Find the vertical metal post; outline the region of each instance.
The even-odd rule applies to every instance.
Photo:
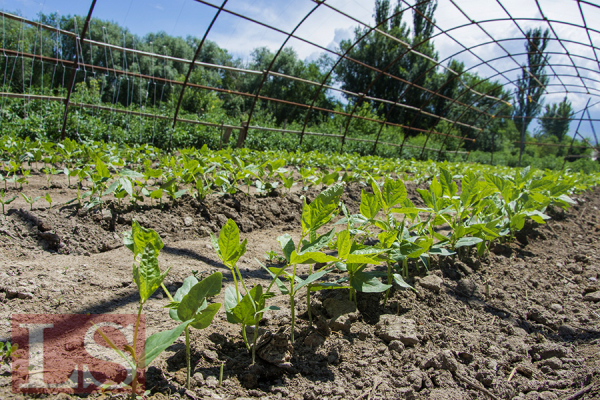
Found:
[[[493,158],[495,147],[495,143],[494,138],[495,140],[495,132],[496,134],[495,130],[494,133],[492,135],[492,144],[490,160],[490,165],[493,165]]]
[[[595,128],[593,124],[591,116],[589,112],[589,109],[586,110],[587,113],[590,125],[591,128],[595,139],[596,144],[597,148],[599,146],[598,137],[596,133]]]
[[[565,167],[568,155],[569,155],[574,143],[577,134],[585,114],[588,108],[590,102],[590,98],[588,98],[588,100],[584,109],[582,113],[581,117],[579,121],[569,148],[568,147],[567,153],[564,158],[563,164],[561,168],[562,170]]]
[[[520,143],[520,149],[519,156],[518,167],[521,167],[521,163],[522,155],[524,151],[525,145],[525,117],[523,114],[522,121],[522,127]]]
[[[247,121],[242,121],[240,125],[241,125],[242,129],[239,130],[239,134],[238,139],[236,146],[238,148],[242,148],[246,140],[249,127],[249,122]]]
[[[80,49],[85,41],[86,34],[96,2],[96,0],[92,0],[92,2],[87,16],[85,21],[81,35],[79,37],[75,37],[75,47],[76,57],[73,63],[73,67],[68,88],[67,96],[65,102],[65,108],[63,118],[63,123],[61,131],[61,140],[65,140],[65,133],[69,108],[70,99],[74,85],[75,80],[80,56]]]

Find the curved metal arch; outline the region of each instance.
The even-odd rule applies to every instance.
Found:
[[[458,6],[454,0],[449,0],[459,12],[466,18],[471,21],[472,21],[472,25],[475,25],[491,39],[494,40],[493,36],[476,21],[471,18]],[[496,44],[507,54],[507,57],[511,59],[516,65],[521,65],[517,61],[511,54],[511,53],[499,43]],[[543,87],[543,84],[533,75],[527,71],[530,77],[537,81],[539,85]],[[511,16],[510,21],[516,24],[515,20]],[[495,68],[490,66],[495,72],[499,72]],[[463,44],[457,41],[461,46],[465,46]],[[452,36],[448,35],[451,38],[456,41]],[[477,58],[483,61],[478,55]]]
[[[378,29],[375,29],[375,32],[384,36],[385,37],[398,43],[409,49],[412,53],[417,55],[423,58],[433,62],[443,69],[448,71],[454,74],[454,75],[458,75],[458,73],[449,67],[437,62],[436,60],[426,55],[415,50],[416,46],[412,46],[408,43],[403,41],[400,39]],[[325,6],[336,12],[356,22],[366,28],[371,28],[371,26],[358,19],[351,16],[328,4]],[[415,9],[415,11],[428,20],[422,13]],[[403,2],[408,6],[411,6],[405,1]],[[434,21],[430,21],[431,22],[435,25]]]
[[[572,27],[582,29],[586,29],[585,27],[578,24],[566,21],[561,21],[547,18],[547,19],[532,17],[517,17],[512,19],[510,18],[498,18],[475,21],[480,24],[484,24],[497,22],[514,21],[544,22],[550,22],[562,25],[566,25]],[[450,31],[463,28],[473,24],[473,22],[461,25],[453,27],[446,31]],[[592,28],[587,28],[591,31],[600,34],[600,30]]]
[[[284,41],[275,55],[267,69],[263,72],[263,76],[260,84],[253,101],[248,117],[247,125],[248,127],[245,132],[240,132],[240,140],[238,140],[238,147],[240,147],[244,140],[250,125],[251,119],[252,119],[256,104],[259,98],[262,89],[266,80],[267,80],[269,72],[270,72],[274,65],[276,60],[283,50],[292,36],[300,27],[326,0],[321,0],[323,1],[317,2],[316,6],[307,13],[290,33]]]
[[[587,94],[596,97],[600,97],[600,94],[591,94],[588,92],[570,92],[568,93]],[[496,115],[495,117],[502,118],[513,118],[510,116],[505,116],[497,114]],[[457,146],[457,149],[461,148],[459,147],[464,143],[464,139],[463,141],[459,142]],[[565,92],[551,92],[548,94],[556,94],[563,93]],[[535,117],[531,117],[531,119],[540,119]],[[490,119],[490,120],[486,126],[490,124],[492,119]],[[582,111],[579,111],[574,114],[576,114]],[[467,158],[468,160],[468,155]]]
[[[440,30],[440,35],[444,34],[449,37],[456,42],[466,50],[463,51],[467,51],[481,61],[480,65],[484,64],[486,65],[496,72],[504,77],[508,82],[516,85],[516,83],[512,80],[505,76],[503,72],[499,71],[494,67],[489,64],[489,61],[485,61],[480,57],[474,53],[468,48],[465,46],[459,41],[454,38],[450,35],[448,33],[449,30],[444,30],[439,27],[435,22],[431,21],[428,19],[432,24]],[[460,11],[472,22],[468,24],[462,25],[465,26],[470,26],[474,24],[478,26],[487,35],[492,39],[492,43],[495,43],[499,45],[507,54],[508,55],[501,57],[504,58],[508,57],[510,58],[520,67],[518,63],[511,54],[511,53],[507,51],[504,47],[497,43],[499,42],[493,38],[487,31],[480,26],[478,22],[476,22],[468,17],[455,3],[451,0],[452,2],[455,6]],[[342,150],[350,123],[349,119],[346,125],[346,130],[344,133],[342,140],[342,145],[340,149],[340,151]],[[359,99],[355,104],[355,106],[352,111],[350,119],[351,118],[353,117],[358,105],[361,101]],[[366,91],[368,92],[374,83],[374,81],[378,79],[381,75],[380,73],[371,83],[367,89]],[[374,149],[375,150],[381,132],[381,128],[378,134],[378,135]],[[437,65],[441,65],[441,61],[436,63],[434,61],[434,65],[432,68],[438,67],[437,66]],[[418,117],[416,114],[415,117],[409,126],[411,126]],[[452,101],[450,105],[449,106],[455,103],[457,99],[452,99]],[[425,16],[417,10],[414,11],[418,12],[423,17],[427,19],[427,17]],[[424,104],[426,105],[430,104],[431,100]],[[420,110],[421,111],[419,114],[423,112],[423,105]],[[561,82],[560,78],[558,78],[558,74],[555,73],[556,78],[557,77]],[[445,86],[445,83],[442,87],[438,88],[438,93],[440,89]],[[563,86],[567,92],[568,90],[564,84],[563,85]],[[419,43],[418,45],[413,47],[418,47],[423,43]],[[514,18],[510,18],[510,20],[514,22]],[[584,88],[588,89],[584,82]],[[386,121],[389,116],[389,112],[386,117]],[[429,70],[424,73],[428,73],[431,69],[429,69]],[[429,134],[427,139],[428,140],[430,135]],[[392,109],[396,107],[394,106],[393,105]],[[454,80],[456,77],[451,80],[450,81]],[[561,41],[559,40],[557,36],[557,40]],[[406,54],[405,52],[402,56]],[[393,61],[396,62],[397,60]],[[465,72],[467,71],[462,71]],[[422,74],[421,77],[423,76]],[[403,143],[404,145],[404,140]],[[402,151],[402,146],[401,149]]]
[[[505,100],[498,100],[500,101],[495,101],[486,108],[486,112],[493,109],[499,104],[510,106],[510,104]],[[433,131],[432,127],[426,138],[420,157],[421,158],[423,157],[425,148],[430,138]],[[463,117],[469,111],[465,108],[455,120],[460,121]],[[447,140],[447,136],[443,141],[440,147],[438,154],[438,158]],[[474,124],[484,115],[480,114],[471,122]],[[488,123],[495,118],[494,114],[489,114],[489,113],[485,116],[489,115]],[[480,128],[479,132],[474,139],[475,142],[483,131],[483,128]],[[441,112],[448,110],[453,104],[448,104]],[[466,139],[466,134],[462,136],[460,143],[462,144]],[[487,81],[482,80],[478,82],[474,87]],[[497,87],[489,89],[488,93],[497,89]],[[411,123],[412,124],[418,119],[415,117]],[[427,102],[424,106],[428,105],[432,99]],[[481,96],[474,101],[477,101],[482,98]]]
[[[365,93],[368,93],[373,86],[379,79],[382,75],[386,71],[399,61],[407,54],[411,51],[411,47],[391,61],[382,71],[382,72],[373,78],[369,85],[365,88]],[[361,101],[360,98],[354,105],[354,106],[347,121],[340,148],[340,152],[342,151],[349,128],[350,124]],[[437,67],[440,63],[434,62],[432,67],[428,69],[414,80],[417,81],[420,79],[433,69]],[[445,83],[434,92],[439,95],[439,91],[449,83],[455,79],[459,79],[462,73],[456,75],[450,80]],[[420,116],[423,111],[423,106],[421,106],[418,113],[416,113],[415,117],[409,126],[410,130],[412,127],[412,123]],[[396,103],[400,101],[410,86],[410,84],[401,92]],[[424,43],[428,42],[431,39],[427,38],[420,42],[414,47],[418,47]],[[382,127],[386,123],[391,113],[389,111],[382,123]],[[459,99],[452,99],[452,104]],[[394,103],[391,108],[392,109],[396,108]],[[475,108],[471,106],[467,106],[467,108]],[[437,116],[438,120],[442,116]],[[434,131],[431,129],[430,134]]]
[[[549,57],[539,50],[539,48],[527,38],[527,35],[516,21],[514,21],[513,17],[502,3],[500,0],[496,0],[497,4],[501,7],[511,20],[513,20],[514,25],[518,28],[522,35],[527,39],[528,43],[532,44],[535,48],[538,54],[542,56],[548,65],[550,62]],[[556,72],[552,66],[553,65],[549,65],[550,68],[554,74],[561,83],[563,83],[561,79],[556,74]],[[566,91],[566,86],[565,89]]]
[[[577,1],[579,11],[586,30],[586,33],[591,47],[592,47],[596,61],[597,64],[600,70],[600,61],[597,54],[596,49],[594,45],[590,35],[588,26],[585,17],[585,15],[581,6],[581,2]]]
[[[491,62],[504,59],[507,56],[502,56],[484,61],[478,64],[472,65],[463,72],[467,72],[478,67],[483,65],[487,65]],[[452,59],[468,50],[462,50],[451,55],[440,61],[442,63]],[[489,41],[491,42],[482,43],[471,46],[470,49],[476,48],[477,47],[494,43],[494,41]],[[576,54],[572,54],[572,56],[588,60],[593,62],[594,60],[588,57]],[[508,38],[496,40],[498,41],[524,40],[520,38]],[[565,55],[564,53],[554,52],[545,52],[552,55]],[[487,78],[488,80],[492,77],[496,77],[502,74],[499,73],[497,73]],[[515,69],[507,70],[503,71],[503,73],[516,70],[517,69],[521,69],[520,67]],[[597,72],[588,68],[578,67],[593,72]],[[520,53],[517,55],[523,55],[528,53]],[[557,40],[559,39],[551,38],[553,40]],[[572,41],[579,44],[582,43]],[[552,64],[555,65],[562,65],[560,64]],[[559,75],[564,76],[564,73]],[[573,67],[569,65],[568,67]],[[512,81],[508,79],[508,81]]]
[[[486,65],[490,62],[506,58],[506,56],[501,56],[493,59],[487,60],[463,70],[463,74],[482,65]],[[440,61],[440,63],[446,62],[452,59],[456,56],[463,53],[468,50],[465,49],[451,55]],[[378,133],[373,150],[375,152],[378,143],[381,132],[383,128],[383,124]],[[496,77],[501,74],[496,74],[488,77],[478,82],[478,84],[483,82],[488,81]],[[482,43],[472,46],[468,49],[472,49],[484,45],[495,43],[494,41],[489,41],[491,42]],[[517,40],[521,41],[524,39],[518,38],[507,38],[498,40],[498,41],[502,41]],[[506,73],[521,69],[520,67],[502,71],[504,73]],[[592,72],[596,72],[597,71],[583,67],[579,67]],[[552,64],[555,66],[564,66],[561,64]],[[596,81],[591,78],[585,77],[584,78],[594,81]],[[425,73],[429,72],[435,66],[426,71]],[[465,91],[458,97],[460,97],[467,92]],[[564,54],[562,53],[556,53],[550,52],[553,54]],[[526,53],[519,53],[518,55],[528,54]],[[567,76],[569,75],[563,74],[559,74],[562,76]],[[385,122],[389,115],[389,113],[384,120]],[[566,89],[566,92],[573,92]],[[553,40],[557,40],[559,39],[551,38]],[[591,60],[587,56],[586,59]],[[570,65],[564,65],[570,67]],[[422,109],[418,110],[422,112]],[[506,84],[501,84],[504,86]],[[550,94],[554,94],[554,92]]]
[[[82,43],[85,42],[85,37],[94,9],[97,0],[92,0],[92,2],[84,24],[81,36],[74,36],[75,44],[76,54],[70,79],[69,84],[68,90],[65,102],[65,108],[63,116],[63,122],[61,132],[61,140],[64,140],[65,138],[67,120],[69,109],[70,100],[77,72],[80,55],[80,48]]]
[[[353,117],[359,103],[357,102],[352,110],[350,118],[346,125],[346,129],[343,136],[340,151],[342,150],[348,130],[351,118]],[[474,91],[472,86],[470,87],[466,85],[466,90],[457,97],[451,100],[450,104],[446,106],[444,110],[456,103],[461,104],[458,100],[469,91]],[[416,120],[423,112],[423,107],[424,107],[431,103],[433,96],[430,96],[429,100],[420,107],[418,115],[416,114],[409,126],[410,130]],[[395,103],[387,114],[379,131],[375,142],[374,149],[375,151],[383,126],[387,121],[392,111],[395,107]],[[457,79],[461,82],[459,78],[467,71],[464,71],[459,74],[457,74],[451,79],[447,81],[441,86],[438,89],[435,93],[437,95],[441,89],[454,80]],[[420,79],[432,70],[442,63],[440,62],[434,62],[432,66],[417,78],[416,80]],[[384,70],[385,71],[402,58],[408,52],[405,52],[390,63]],[[367,92],[382,75],[381,73],[376,76],[368,86],[366,90]],[[487,96],[475,91],[476,94],[477,92],[480,96],[493,97],[496,102],[506,102],[506,100],[499,99],[492,96]],[[408,86],[400,95],[398,101],[402,98],[408,88]],[[405,134],[400,151],[401,152],[407,137]],[[413,47],[418,47],[430,39],[428,39]],[[431,129],[426,140],[426,144],[433,130]],[[467,105],[467,109],[476,109],[475,107]],[[460,118],[459,118],[452,123],[455,125],[459,122]],[[487,63],[477,56],[482,62],[487,65]],[[465,49],[465,51],[469,51],[469,49],[462,45]],[[478,86],[482,82],[480,81],[474,86]],[[438,116],[438,122],[442,117]],[[512,81],[505,77],[507,80]],[[497,71],[494,67],[493,69]],[[462,113],[466,112],[466,110]]]
[[[493,109],[496,105],[500,104],[504,104],[510,107],[510,103],[503,99],[495,101],[490,105],[486,109],[486,113],[489,117],[488,122],[494,119],[494,114],[489,114],[487,111]],[[424,154],[425,147],[433,131],[432,127],[429,132],[425,142],[421,153],[420,158],[422,158]],[[461,113],[455,120],[460,121],[462,118],[469,110],[465,109]],[[447,140],[447,136],[443,141],[438,154],[438,158]],[[486,78],[485,80],[481,79],[475,86],[479,86],[479,85],[488,81]],[[471,124],[475,124],[483,114],[479,114]],[[445,107],[442,111],[443,112],[449,109],[452,105],[452,102]],[[462,136],[460,143],[462,144],[466,140],[466,134]],[[475,142],[483,130],[481,127],[479,132],[474,139]],[[430,98],[422,107],[427,106],[433,99]],[[457,97],[462,97],[467,91],[465,90]],[[497,89],[496,86],[488,91],[488,93]],[[417,120],[416,115],[411,124]],[[480,96],[475,102],[482,98],[484,96]]]
[[[559,38],[552,24],[545,16],[543,11],[540,5],[538,0],[534,0],[543,19],[547,21],[548,26],[554,35],[555,37]],[[577,67],[574,61],[566,48],[560,39],[559,39],[559,43],[564,50],[576,71],[578,71]],[[585,83],[582,79],[582,83],[585,87]],[[587,28],[586,31],[587,33]]]
[[[453,27],[444,30],[432,36],[432,39],[445,34],[449,37],[448,32],[449,32],[471,26],[475,23],[478,24],[512,21],[512,22],[521,21],[551,22],[559,24],[562,24],[582,29],[586,29],[587,32],[592,31],[600,34],[600,30],[593,29],[586,26],[585,27],[575,24],[567,22],[546,19],[534,18],[498,18],[496,19],[492,19],[479,21],[475,21]],[[587,57],[575,54],[572,54],[566,50],[566,54],[560,53],[553,53],[551,54],[568,55],[596,61]],[[514,40],[513,38],[507,39],[494,40],[486,43],[489,44],[506,40]],[[578,42],[570,41],[587,47],[589,46]],[[554,38],[551,38],[552,40],[561,41],[558,37]],[[453,38],[452,39],[464,47],[460,42]],[[454,54],[459,54],[463,51],[459,52]],[[577,70],[577,66],[573,67]],[[596,49],[596,46],[591,48]]]
[[[491,60],[488,60],[474,66],[472,66],[468,69],[464,70],[463,73],[465,73],[472,69],[482,65],[488,65],[487,63],[494,60],[506,58],[506,56],[502,56]],[[567,84],[566,86],[564,85],[556,85],[565,87],[565,92],[568,93],[577,93],[573,91],[569,91],[566,87],[567,86],[584,87],[586,90],[585,94],[591,94],[587,85],[582,86],[576,85]],[[487,77],[478,82],[478,84],[488,81],[500,75],[498,72],[497,74]],[[519,70],[521,68],[516,68],[502,71],[504,73],[511,72],[515,70]],[[424,146],[425,146],[430,136],[433,132],[433,128],[429,133]],[[427,106],[432,100],[431,96],[429,101],[420,108],[421,112],[423,106]],[[547,92],[547,94],[552,94],[561,93],[563,92]],[[440,62],[442,62],[450,59],[454,56],[450,56]],[[462,97],[467,91],[466,89],[462,94],[457,97],[458,98]],[[375,151],[378,140],[377,138],[374,148]],[[411,125],[415,121],[418,116],[415,116]],[[456,122],[460,121],[460,117],[454,121]],[[464,50],[458,53],[454,55],[462,53],[467,50]],[[554,86],[554,84],[550,84],[546,86]],[[562,76],[567,76],[564,74],[559,74]],[[526,54],[526,53],[521,53],[517,55]],[[379,138],[381,131],[378,134],[378,138]],[[594,79],[588,78],[592,81]],[[507,84],[501,84],[504,86]],[[452,103],[448,106],[450,106],[454,103]],[[444,142],[447,140],[447,136]],[[562,54],[561,52],[557,54]],[[593,90],[598,90],[597,88]],[[461,115],[465,113],[463,112]],[[464,142],[464,140],[460,143]],[[421,155],[423,155],[423,151]],[[521,40],[523,39],[518,39]],[[588,77],[583,77],[586,78]]]
[[[482,132],[487,128],[496,117],[496,116],[500,111],[509,106],[508,104],[503,104],[498,112],[490,118],[488,119],[487,123],[483,126],[481,130],[474,139],[477,141]],[[440,148],[438,151],[437,160],[439,161],[442,153],[446,145],[447,140],[444,140],[440,146]],[[463,136],[459,142],[454,153],[458,151],[464,142],[465,137]],[[467,155],[467,161],[470,154],[470,150]],[[487,108],[490,109],[495,106],[494,105]],[[480,117],[478,116],[475,121]],[[493,141],[494,134],[492,138]]]
[[[510,103],[502,103],[502,108],[494,114],[492,114],[488,120],[481,129],[474,139],[477,140],[481,134],[491,123],[496,117],[499,113],[505,107],[511,107]],[[446,143],[447,142],[446,137],[440,147],[437,158],[439,159]],[[456,152],[465,141],[467,135],[463,135],[463,136],[459,142],[455,151]],[[498,101],[490,105],[486,110],[490,110],[498,105]],[[457,119],[461,119],[464,114],[465,116],[466,110],[464,110]],[[478,115],[473,122],[474,124],[481,117]],[[422,151],[421,158],[423,155]],[[468,160],[468,154],[467,157]]]
[[[550,83],[544,86],[563,86],[565,89],[565,93],[570,93],[571,91],[566,87],[580,87],[591,90],[600,90],[596,88],[590,88],[586,85],[579,85],[571,83],[567,83],[555,84]],[[590,81],[596,83],[600,83],[600,79],[596,79],[586,76],[562,73],[558,75],[562,77],[575,78],[579,78]],[[509,69],[503,70],[504,73],[508,73],[522,69],[516,67]],[[500,74],[495,74],[485,78],[485,81],[489,81],[497,77]],[[468,71],[478,67],[487,64],[477,64],[464,71]],[[561,64],[554,64],[554,66],[559,66],[570,67],[569,65]],[[542,74],[539,76],[555,76],[550,74]],[[516,53],[516,55],[526,54],[528,53]],[[506,87],[506,82],[501,85]],[[586,70],[595,71],[586,68]],[[554,94],[558,92],[552,92]]]
[[[168,150],[170,152],[172,144],[173,131],[176,125],[179,111],[183,98],[185,90],[190,78],[192,71],[194,68],[196,59],[197,59],[209,33],[214,25],[221,12],[228,1],[229,0],[224,0],[222,4],[216,13],[204,34],[202,39],[197,49],[191,62],[183,84],[174,114],[170,136]]]
[[[342,142],[340,148],[340,152],[342,151],[348,131],[350,123],[362,99],[359,99],[355,104],[352,111],[350,116],[347,121],[345,131],[342,138]],[[425,40],[415,46],[413,46],[406,51],[397,58],[382,71],[384,73],[394,64],[405,55],[410,51],[428,41],[429,40]],[[455,79],[459,79],[462,74],[458,74],[454,71],[448,68],[447,69],[453,72],[456,76],[452,79],[443,84],[434,94],[439,94],[439,91],[450,82]],[[387,114],[385,120],[381,126],[379,131],[375,142],[374,149],[375,150],[384,124],[387,122],[387,118],[389,117],[390,113]],[[436,61],[437,60],[432,60],[434,65],[418,78],[417,80],[421,78],[425,74],[438,66],[442,65],[441,63]],[[382,73],[374,78],[365,91],[368,92],[377,80],[378,80]],[[416,115],[410,125],[412,125],[416,119],[423,113],[423,107],[422,105],[418,116]],[[470,51],[474,56],[484,62],[481,58]],[[457,99],[455,97],[449,106],[455,103]],[[428,18],[417,10],[414,10],[417,12],[427,19]],[[408,88],[408,86],[403,92],[400,97],[401,98]],[[430,130],[427,140],[433,131],[434,130]],[[489,67],[498,72],[494,67],[488,65]],[[467,86],[468,90],[472,90],[472,87]],[[433,25],[437,27],[433,21],[430,21]],[[438,116],[438,121],[440,120],[441,116]],[[508,52],[507,51],[508,56],[512,58]],[[505,77],[508,81],[512,82],[512,81]],[[497,99],[497,101],[505,101],[503,100]],[[425,105],[429,104],[430,102],[429,100]],[[468,109],[473,107],[467,106]],[[457,121],[452,124],[456,125]],[[461,46],[466,47],[462,43]],[[395,103],[392,108],[395,108]],[[404,145],[404,140],[402,145]]]
[[[223,11],[240,18],[285,35],[288,35],[293,38],[322,50],[326,52],[349,60],[368,69],[370,69],[378,73],[382,71],[370,65],[346,56],[347,52],[343,55],[330,49],[290,33],[274,27],[254,19],[224,8]],[[426,88],[416,85],[390,74],[384,74],[391,78],[407,84],[412,85],[426,91],[430,91]],[[217,8],[217,6],[208,2],[205,0],[193,0],[199,3],[215,8]],[[419,4],[426,2],[429,0],[424,0],[400,12],[408,10]],[[302,141],[303,133],[301,136],[301,143]],[[304,132],[305,127],[303,129]]]
[[[487,65],[487,63],[501,60],[506,57],[504,56],[494,58],[490,59],[485,62],[473,65],[469,67],[466,71],[470,71],[483,65]],[[503,72],[511,72],[517,70],[521,70],[521,67],[514,67],[516,68],[504,70]],[[553,55],[564,55],[563,53],[553,52],[547,52],[548,54]],[[559,64],[552,64],[556,66],[558,65],[565,66],[571,68],[571,65]],[[576,56],[583,58],[587,60],[594,61],[587,57],[581,56]],[[514,53],[517,55],[524,55],[528,53]],[[598,72],[587,68],[585,69],[592,72]],[[499,76],[499,74],[494,74],[493,77]],[[565,76],[565,74],[560,74],[561,76]]]
[[[512,37],[514,38],[505,38],[487,41],[488,42],[481,42],[467,48],[474,49],[478,47],[494,44],[499,42],[518,41],[522,41],[525,39],[523,38]],[[563,42],[575,44],[594,49],[600,50],[600,47],[595,46],[591,46],[575,40],[569,39],[560,39]],[[571,54],[577,57],[587,58],[593,61],[595,60],[581,55]],[[556,38],[549,37],[549,41],[560,41]],[[462,50],[460,51],[453,55],[461,54],[467,50]],[[560,54],[565,55],[567,54],[557,52],[553,52],[553,54]],[[446,60],[454,56],[450,56],[443,59]],[[580,65],[578,68],[582,68]],[[596,72],[600,72],[595,70],[594,70]],[[572,65],[569,66],[572,67]]]
[[[310,106],[306,114],[304,123],[301,132],[300,141],[299,145],[302,145],[304,135],[309,118],[315,103],[323,88],[325,84],[335,69],[344,58],[351,60],[347,55],[352,49],[377,28],[396,16],[403,13],[408,10],[413,8],[420,4],[428,2],[430,0],[423,0],[425,1],[418,2],[414,5],[407,8],[399,11],[393,14],[373,27],[370,28],[344,52],[344,54],[339,56],[338,60],[336,62],[330,69],[327,75],[325,76],[317,90]]]

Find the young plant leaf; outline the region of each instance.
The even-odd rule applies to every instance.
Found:
[[[360,212],[364,216],[370,220],[376,217],[377,214],[381,208],[381,205],[378,198],[375,194],[370,194],[362,189],[361,194]]]
[[[188,294],[191,288],[198,283],[198,279],[192,275],[184,280],[182,286],[178,289],[173,297],[174,303],[180,303],[184,296]],[[177,314],[177,307],[169,309],[169,313],[170,317],[176,321],[183,322],[179,318]]]
[[[351,250],[353,242],[351,238],[350,232],[346,230],[338,233],[337,243],[338,249],[338,257],[344,259],[348,256]]]
[[[332,262],[339,261],[338,258],[319,252],[309,252],[298,255],[295,250],[291,255],[290,260],[290,264],[306,264],[327,263]]]
[[[361,292],[372,293],[379,293],[385,291],[391,287],[392,285],[384,284],[375,276],[371,273],[362,271],[359,271],[355,273],[350,281],[351,286],[356,290]]]
[[[462,237],[455,243],[454,248],[458,248],[466,246],[472,246],[479,243],[483,241],[484,240],[478,237]]]
[[[333,228],[328,232],[320,236],[314,241],[310,243],[306,242],[303,245],[301,249],[300,254],[307,252],[315,252],[321,250],[325,246],[332,240],[335,235],[335,229]]]
[[[145,250],[147,246],[151,246],[156,255],[157,255],[164,246],[163,242],[159,235],[153,230],[142,227],[136,220],[133,220],[132,225],[132,230],[124,232],[124,245],[134,253],[134,258]]]
[[[191,321],[185,321],[173,329],[156,333],[152,335],[146,340],[145,345],[144,359],[142,365],[146,367],[163,351],[172,344],[179,337],[186,327]]]
[[[401,275],[396,273],[392,275],[394,281],[399,287],[407,289],[411,289],[415,291],[416,293],[416,288],[415,290],[412,286],[405,282],[405,281]]]
[[[404,201],[407,196],[407,192],[404,183],[400,180],[395,181],[388,178],[384,183],[381,190],[382,198],[384,203],[384,207],[387,209],[391,208],[400,203]]]
[[[140,260],[139,265],[133,264],[133,279],[138,287],[142,305],[146,302],[151,295],[156,291],[170,270],[170,266],[164,273],[161,273],[158,263],[157,256],[152,245],[148,244],[143,253]]]
[[[295,245],[292,238],[289,234],[280,235],[277,239],[280,244],[282,250],[285,257],[289,264],[292,252],[295,250]]]
[[[180,321],[184,321],[194,319],[197,311],[207,297],[210,297],[219,294],[221,290],[222,280],[222,275],[220,272],[216,272],[194,285],[190,290],[181,300],[177,310],[177,315]]]
[[[234,259],[238,252],[238,248],[240,244],[239,228],[236,223],[229,218],[222,228],[219,234],[218,241],[218,248],[221,254],[220,254],[224,262],[226,262]]]
[[[208,327],[211,323],[221,307],[221,303],[214,303],[209,305],[195,315],[193,320],[189,325],[197,329],[204,329]]]
[[[344,185],[339,183],[333,185],[320,193],[313,201],[310,205],[305,202],[304,201],[301,221],[302,221],[303,232],[307,232],[311,230],[315,231],[329,221],[333,213],[336,209],[340,198],[344,189]]]

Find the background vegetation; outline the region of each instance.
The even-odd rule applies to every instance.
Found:
[[[568,127],[573,115],[571,104],[566,98],[561,103],[544,105],[539,84],[544,82],[544,68],[548,58],[530,57],[517,91],[510,93],[499,82],[486,79],[470,72],[462,73],[465,65],[452,59],[445,68],[435,67],[438,56],[431,38],[437,2],[420,3],[409,22],[405,12],[388,0],[377,0],[373,16],[378,28],[398,40],[358,27],[352,39],[341,42],[339,52],[348,52],[349,57],[386,72],[393,77],[378,77],[377,71],[346,59],[338,62],[325,54],[315,61],[302,61],[292,48],[285,48],[271,67],[272,71],[338,87],[359,94],[374,81],[367,95],[401,103],[405,108],[348,95],[335,97],[331,91],[318,91],[318,86],[270,75],[261,87],[262,76],[196,66],[189,80],[194,84],[252,94],[260,90],[262,96],[328,109],[369,118],[348,120],[345,115],[315,110],[307,115],[306,108],[262,100],[255,105],[251,125],[301,131],[306,121],[306,131],[338,135],[347,131],[348,137],[404,144],[402,154],[397,147],[356,141],[346,141],[342,151],[393,157],[463,160],[467,151],[471,162],[518,165],[518,146],[524,121],[524,142],[570,145]],[[167,147],[172,133],[174,147],[200,147],[205,144],[212,148],[235,145],[238,136],[235,130],[228,143],[219,143],[223,129],[179,122],[172,130],[172,118],[182,86],[156,80],[130,77],[88,67],[79,71],[67,123],[67,137],[80,140],[102,140],[126,143],[150,143],[159,147]],[[43,62],[21,57],[0,57],[0,73],[4,92],[65,96],[71,70],[59,62]],[[13,133],[23,137],[57,140],[60,136],[64,106],[63,102],[13,99],[2,97],[0,109],[2,133]],[[239,125],[249,117],[255,98],[188,87],[185,92],[179,117],[221,124]],[[111,21],[92,20],[89,35],[91,39],[191,60],[200,41],[197,37],[173,37],[161,31],[140,37]],[[183,81],[189,64],[166,60],[160,60],[84,45],[81,60],[86,64],[131,72],[156,78]],[[6,19],[3,48],[66,60],[75,59],[75,41],[71,38],[28,26]],[[300,135],[250,130],[245,146],[254,149],[340,151],[340,138],[306,135],[300,144]],[[215,43],[207,41],[197,59],[202,62],[261,71],[267,70],[275,56],[265,47],[254,49],[248,64],[234,57]],[[567,147],[526,145],[522,164],[545,168],[561,168]],[[84,17],[40,13],[39,22],[72,31],[84,24]],[[150,118],[80,107],[76,104],[96,104],[114,109],[125,108],[168,118]],[[598,164],[581,156],[591,151],[576,147],[569,154],[570,160],[587,170],[598,170]],[[527,33],[536,46],[543,51],[549,33],[536,29]],[[536,132],[527,132],[529,121],[538,115],[560,119],[543,121]],[[474,108],[512,118],[482,117]],[[440,117],[483,128],[480,132],[466,126],[449,123]],[[407,43],[428,58],[409,52],[401,43]],[[374,121],[388,121],[397,125],[410,126],[419,130],[386,125]],[[465,141],[452,136],[466,137],[476,141]],[[431,130],[451,136],[434,135]],[[357,46],[351,44],[364,36]],[[539,80],[528,79],[533,73]],[[425,113],[415,113],[414,106]],[[514,110],[507,104],[515,102]],[[585,144],[577,140],[575,146]]]

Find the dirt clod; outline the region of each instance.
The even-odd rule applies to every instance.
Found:
[[[376,334],[384,340],[389,342],[395,340],[401,341],[404,345],[409,346],[416,345],[420,340],[417,338],[416,325],[414,320],[396,316],[394,315],[381,315],[379,323],[375,325]]]

